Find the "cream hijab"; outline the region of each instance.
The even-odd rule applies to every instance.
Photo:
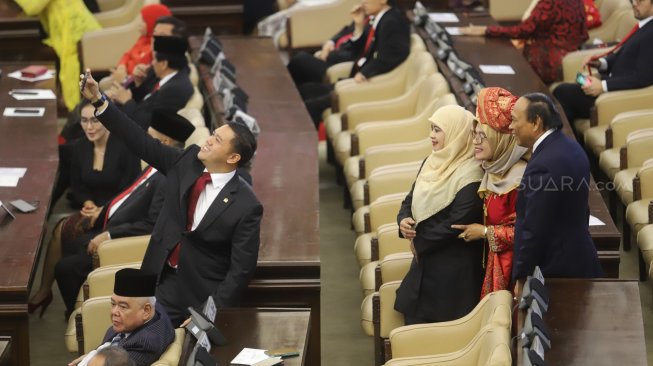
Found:
[[[478,161],[473,160],[473,146],[471,138],[471,131],[474,115],[460,106],[454,105],[440,107],[429,120],[442,129],[445,135],[444,142],[444,148],[438,151],[433,151],[426,160],[416,179],[414,188],[411,208],[413,217],[417,224],[434,215],[449,205],[454,199],[457,192],[468,184],[481,181],[483,172]]]
[[[518,187],[526,167],[526,161],[521,159],[528,150],[527,148],[517,145],[517,141],[515,135],[502,133],[485,124],[481,124],[476,121],[474,121],[474,129],[478,123],[481,129],[485,134],[493,152],[491,160],[487,161],[483,161],[481,165],[485,172],[478,191],[481,197],[485,197],[489,191],[501,195],[509,192]]]

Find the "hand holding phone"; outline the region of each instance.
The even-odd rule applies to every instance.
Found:
[[[587,82],[587,78],[580,72],[578,72],[576,76],[576,83],[580,85],[581,86],[585,86],[586,82]]]
[[[83,77],[81,82],[80,91],[83,93],[86,86],[87,81],[89,76],[90,76],[90,72],[87,70],[86,70]]]

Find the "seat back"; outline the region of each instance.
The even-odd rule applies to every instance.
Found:
[[[138,262],[142,261],[150,239],[150,235],[144,235],[140,236],[128,237],[108,240],[99,245],[97,251],[100,266],[116,265],[126,263]]]
[[[653,159],[650,159],[645,162],[639,170],[637,175],[639,176],[640,182],[640,187],[641,197],[645,199],[653,198]]]
[[[529,10],[531,3],[537,3],[537,0],[491,0],[489,3],[489,8],[488,10],[493,19],[497,21],[518,21],[527,17],[527,13],[530,14]]]
[[[402,238],[398,235],[399,229],[398,225],[395,223],[387,223],[389,224],[384,224],[378,227],[376,233],[376,237],[378,242],[379,258],[386,258],[390,255],[396,253],[401,253],[410,251],[410,240]]]
[[[85,300],[97,297],[108,296],[113,294],[115,279],[115,273],[119,270],[125,268],[134,268],[139,269],[141,265],[139,261],[134,263],[115,265],[111,265],[103,267],[97,268],[88,274],[86,282],[88,289],[88,296],[85,296]]]
[[[365,170],[367,178],[376,169],[391,164],[400,164],[422,160],[428,156],[432,150],[431,140],[427,137],[415,142],[376,146],[368,148],[365,153]]]
[[[351,8],[359,1],[355,0],[335,0],[321,4],[309,4],[309,6],[296,7],[296,6],[289,8],[286,26],[286,33],[288,45],[291,49],[320,46],[324,41],[329,39],[351,20],[350,14]]]
[[[653,119],[653,109],[646,109],[644,110],[640,110],[624,112],[620,113],[614,117],[610,124],[610,127],[612,131],[612,147],[615,148],[621,147],[625,145],[628,134],[638,130],[648,128],[652,125]]]
[[[442,74],[435,72],[427,77],[420,85],[415,106],[415,114],[419,113],[425,109],[436,100],[450,91],[448,83]]]
[[[629,4],[627,7],[619,7],[612,9],[612,13],[607,17],[602,16],[602,25],[588,31],[589,39],[585,42],[589,44],[598,39],[604,42],[617,42],[626,36],[637,22],[637,21]],[[609,4],[612,6],[620,6],[619,4],[621,0]]]
[[[396,328],[404,325],[404,316],[395,310],[394,306],[396,298],[396,291],[399,287],[402,281],[391,281],[383,284],[379,289],[378,293],[380,301],[380,338],[387,338],[392,330]]]
[[[627,153],[627,167],[630,168],[642,166],[646,160],[653,158],[653,128],[647,128],[649,129],[644,129],[633,132],[628,135],[626,143]]]
[[[411,33],[410,40],[411,43],[410,48],[410,52],[425,51],[427,50],[425,44],[423,40],[419,34],[415,33]]]
[[[408,191],[415,179],[418,171],[422,163],[422,160],[412,162],[382,166],[373,171],[368,178],[369,196],[369,200],[368,204],[373,201],[382,196],[395,193]]]
[[[181,354],[185,337],[185,328],[176,328],[174,341],[168,346],[165,352],[161,355],[160,359],[154,362],[151,366],[177,366],[181,357]]]
[[[145,0],[133,0],[131,1],[125,1],[124,5],[109,11],[99,13],[95,14],[97,21],[105,28],[123,25],[131,22],[136,18],[140,17],[140,11],[145,4]],[[158,4],[158,1],[154,2]]]
[[[409,269],[413,259],[413,255],[410,251],[398,253],[390,254],[381,260],[379,264],[381,273],[382,282],[402,281],[406,275]]]
[[[191,122],[196,128],[201,127],[206,127],[205,120],[200,110],[196,108],[184,108],[177,111],[177,113]]]
[[[80,345],[79,349],[86,353],[97,348],[100,344],[109,326],[111,326],[111,296],[103,296],[89,299],[85,301],[81,308],[81,312],[80,317],[82,334],[77,334]],[[77,328],[79,333],[79,325]]]
[[[407,194],[407,192],[401,192],[380,197],[371,203],[369,207],[370,227],[372,232],[375,232],[381,225],[389,223],[396,222],[396,217],[401,205],[401,203]]]
[[[408,92],[417,85],[419,81],[432,74],[437,72],[437,67],[432,55],[430,53],[419,51],[414,57],[410,58],[407,67],[404,88],[404,93]]]
[[[204,100],[203,96],[196,85],[192,88],[194,89],[193,93],[191,97],[186,104],[184,108],[189,108],[202,109],[202,108],[204,104]]]

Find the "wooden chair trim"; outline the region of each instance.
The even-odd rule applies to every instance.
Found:
[[[371,231],[371,221],[369,212],[368,212],[364,214],[364,232],[366,233],[370,233]]]
[[[381,313],[380,297],[378,293],[373,295],[372,303],[373,301],[373,316],[374,338],[374,352],[375,366],[381,366],[383,363],[383,358],[382,339],[380,335],[380,311]]]
[[[364,179],[366,175],[365,170],[365,160],[362,156],[359,161],[359,179]]]
[[[382,277],[381,268],[380,264],[377,264],[375,268],[374,274],[375,278],[375,291],[378,291],[383,283]]]
[[[591,127],[595,127],[598,126],[599,123],[598,118],[598,111],[595,105],[590,109],[590,125]]]
[[[349,130],[349,126],[347,113],[344,113],[344,111],[341,115],[341,131],[347,131]]]
[[[293,50],[292,41],[292,26],[291,17],[286,18],[286,32],[287,44],[286,49],[289,53]]]
[[[83,325],[82,314],[80,313],[75,316],[75,318],[76,336],[78,345],[78,355],[81,356],[85,354],[84,349],[84,342]]]
[[[331,94],[331,105],[332,113],[339,113],[340,109],[339,108],[339,99],[338,94],[334,91],[332,91]]]
[[[613,148],[613,131],[611,127],[608,127],[606,131],[605,132],[605,137],[606,141],[605,146],[606,150],[609,149]]]
[[[375,236],[371,238],[371,261],[378,261],[379,259],[379,247],[378,238],[379,237]]]
[[[369,186],[369,182],[366,181],[364,184],[364,205],[370,205],[370,197]]]
[[[392,359],[392,357],[391,344],[389,339],[383,339],[384,360],[384,363],[387,362]]]
[[[620,170],[624,170],[628,168],[627,159],[627,149],[625,146],[620,148]]]
[[[98,251],[95,251],[92,256],[92,268],[95,269],[100,267],[100,261],[99,256],[97,252]]]
[[[633,179],[633,201],[637,201],[641,199],[642,199],[641,194],[641,180],[639,176],[639,174],[637,174]]]
[[[359,139],[357,135],[358,134],[351,134],[350,137],[351,143],[350,156],[356,156],[360,154],[359,149]]]
[[[85,301],[89,299],[90,297],[90,290],[89,285],[87,280],[83,283],[82,287],[83,291],[83,300]]]

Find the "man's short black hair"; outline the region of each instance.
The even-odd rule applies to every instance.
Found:
[[[175,55],[157,52],[154,52],[154,56],[157,61],[168,61],[168,67],[175,70],[180,70],[184,69],[188,67],[188,61],[185,55]]]
[[[91,101],[89,99],[83,98],[82,98],[79,104],[79,111],[81,114],[81,110],[88,105],[91,105]]]
[[[169,24],[173,26],[172,32],[172,36],[184,38],[188,38],[188,30],[187,26],[185,22],[179,19],[172,16],[162,16],[156,20],[155,24]]]
[[[539,115],[543,123],[544,132],[550,129],[557,129],[562,127],[562,121],[561,116],[554,104],[551,98],[544,94],[539,92],[537,93],[529,93],[522,96],[529,101],[526,112],[527,112],[527,120],[532,123],[534,123]]]
[[[257,144],[256,139],[248,127],[238,122],[228,122],[227,125],[231,128],[235,135],[232,144],[235,153],[238,153],[241,157],[237,165],[241,167],[245,166],[253,156],[257,148]]]
[[[110,346],[99,350],[96,354],[95,358],[100,355],[104,357],[104,366],[135,366],[135,362],[129,358],[128,352],[122,348],[117,346]]]

